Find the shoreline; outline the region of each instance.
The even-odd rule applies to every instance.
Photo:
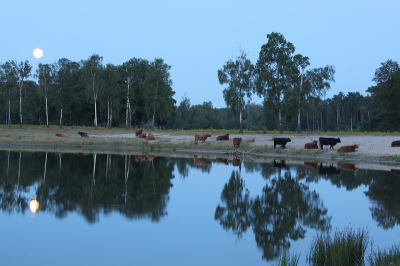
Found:
[[[226,157],[232,157],[231,153],[237,151],[233,146],[232,141],[233,137],[242,137],[242,143],[238,151],[249,153],[240,157],[244,160],[259,162],[271,161],[271,159],[302,162],[347,163],[355,164],[358,168],[367,169],[387,169],[400,168],[400,148],[390,146],[391,142],[400,139],[400,135],[392,134],[352,134],[348,133],[332,134],[304,134],[246,133],[242,134],[230,133],[230,141],[217,141],[215,137],[226,133],[211,131],[201,131],[195,133],[211,133],[212,136],[205,141],[195,144],[194,139],[195,132],[190,131],[146,130],[146,133],[152,133],[155,137],[155,141],[149,141],[135,137],[134,130],[118,129],[111,129],[67,128],[63,129],[55,128],[48,129],[42,126],[26,126],[22,128],[0,126],[0,150],[27,151],[44,151],[53,152],[84,153],[141,154],[153,154],[161,156],[191,157],[198,156],[207,158]],[[326,149],[316,149],[310,150],[304,149],[304,144],[313,140],[317,140],[320,136],[340,138],[342,142],[335,145],[334,150]],[[284,137],[292,140],[286,144],[286,149],[279,148],[273,149],[273,137]],[[337,153],[338,147],[355,144],[360,146],[356,152],[346,153]],[[80,137],[78,131],[84,131],[88,133],[88,138]],[[56,137],[56,132],[69,136],[65,138]]]

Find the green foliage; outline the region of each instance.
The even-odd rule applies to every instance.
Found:
[[[373,248],[371,253],[368,257],[368,261],[370,266],[393,266],[400,265],[400,245],[396,245],[388,249],[384,249],[383,251],[378,248]],[[372,244],[371,247],[372,249]]]

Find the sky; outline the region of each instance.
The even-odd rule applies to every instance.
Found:
[[[211,101],[213,107],[220,108],[226,107],[222,92],[226,85],[219,85],[217,72],[228,61],[240,55],[240,50],[244,50],[254,65],[257,61],[261,46],[267,43],[267,34],[279,32],[296,47],[295,53],[310,57],[309,69],[333,65],[336,71],[335,80],[325,98],[329,98],[339,93],[358,92],[364,96],[368,87],[376,85],[372,82],[376,68],[389,59],[399,62],[400,58],[400,0],[375,1],[367,0],[337,0],[333,1],[313,0],[291,0],[281,1],[259,0],[148,0],[144,1],[130,0],[14,0],[1,2],[0,31],[1,35],[0,64],[12,59],[18,62],[28,60],[35,71],[39,63],[53,63],[63,58],[75,61],[87,60],[93,53],[102,56],[104,65],[109,63],[119,65],[134,57],[152,61],[156,58],[161,58],[171,67],[170,72],[177,105],[186,97],[195,105]],[[35,48],[41,48],[45,54],[37,60],[32,53]],[[263,102],[256,94],[250,100],[256,104]]]

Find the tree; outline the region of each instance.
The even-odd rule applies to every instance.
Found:
[[[8,108],[7,123],[10,128],[11,126],[11,98],[12,94],[14,91],[15,85],[17,82],[17,78],[15,73],[15,69],[13,67],[13,62],[11,61],[7,61],[6,63],[2,64],[1,69],[1,81],[3,89],[4,94],[6,95],[8,104]]]
[[[166,123],[167,120],[175,105],[175,100],[171,97],[176,93],[171,89],[172,82],[169,71],[171,67],[165,63],[164,63],[163,59],[158,58],[149,64],[145,82],[145,88],[144,92],[145,98],[145,108],[147,116],[152,122],[152,126],[154,127],[156,120],[160,124]]]
[[[22,96],[24,81],[31,75],[31,71],[32,67],[29,63],[27,60],[24,62],[17,63],[16,61],[12,61],[12,68],[14,69],[14,73],[16,76],[18,86],[19,90],[19,96],[20,106],[19,110],[20,120],[20,127],[22,127],[23,120],[22,113]]]
[[[295,64],[301,69],[300,79],[300,83],[299,86],[295,86],[295,91],[297,107],[297,133],[301,133],[301,109],[302,109],[304,104],[305,104],[306,99],[305,99],[310,93],[306,86],[303,86],[304,74],[305,68],[309,65],[310,65],[308,57],[303,57],[303,56],[299,54],[294,57]]]
[[[182,99],[182,100],[177,109],[177,114],[175,124],[175,128],[179,128],[183,130],[185,129],[189,129],[190,127],[189,118],[190,118],[189,114],[190,115],[189,111],[190,109],[190,101],[185,95]]]
[[[98,95],[101,89],[102,83],[102,72],[103,68],[102,63],[103,58],[101,56],[94,54],[87,60],[83,62],[83,67],[85,75],[86,85],[86,90],[91,93],[87,93],[93,98],[94,106],[94,123],[95,129],[98,129],[97,108],[97,101]]]
[[[107,129],[111,129],[112,126],[113,110],[115,110],[118,105],[118,88],[119,90],[118,81],[118,68],[115,66],[111,64],[107,64],[104,70],[105,72],[105,95],[103,95],[107,98],[105,100],[107,103]]]
[[[80,80],[76,78],[79,67],[79,63],[71,61],[65,58],[61,58],[53,65],[54,71],[54,83],[56,87],[56,91],[57,93],[58,99],[59,119],[59,127],[62,128],[63,115],[65,109],[66,113],[70,104],[72,104],[74,92],[73,94],[73,86]]]
[[[260,97],[264,97],[264,102],[273,107],[278,116],[280,133],[283,133],[282,124],[282,112],[285,92],[293,87],[297,83],[298,77],[298,70],[295,63],[294,64],[293,55],[295,49],[294,45],[286,40],[282,34],[273,32],[267,35],[268,42],[261,47],[256,67],[256,87],[257,93]]]
[[[135,85],[140,86],[140,83],[144,81],[145,80],[140,78],[140,68],[143,63],[147,64],[147,62],[141,59],[133,58],[128,61],[124,63],[120,67],[121,82],[127,86],[126,95],[126,129],[129,129],[131,126],[131,118],[132,116],[130,96],[131,94],[131,89],[132,85],[137,84]]]
[[[241,54],[237,57],[235,61],[231,60],[225,63],[222,69],[218,70],[218,77],[220,85],[228,84],[228,87],[223,90],[223,96],[226,104],[231,110],[234,116],[237,117],[239,116],[240,126],[239,133],[243,133],[242,126],[242,114],[246,106],[245,97],[247,97],[249,102],[250,102],[253,89],[253,83],[252,76],[253,78],[254,67],[250,60],[247,58],[247,54],[241,49]]]
[[[376,69],[373,80],[378,85],[368,88],[367,92],[371,93],[373,114],[370,122],[377,125],[377,130],[386,131],[398,131],[400,122],[400,92],[398,88],[400,87],[400,68],[398,63],[389,59],[386,62],[382,63],[380,68]]]
[[[38,89],[39,94],[43,96],[45,100],[46,123],[46,127],[49,128],[48,109],[48,94],[49,90],[53,83],[53,69],[54,69],[53,65],[39,63],[39,66],[36,72],[36,76],[38,79],[39,87],[39,91]]]

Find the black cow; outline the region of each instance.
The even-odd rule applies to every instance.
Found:
[[[330,149],[334,149],[333,146],[334,146],[338,143],[342,143],[341,142],[340,138],[328,138],[320,137],[319,140],[320,146],[322,151],[323,149],[323,145],[328,146],[330,146]]]
[[[283,147],[284,149],[287,142],[291,142],[291,139],[289,138],[274,138],[274,147],[275,149],[276,145],[281,145],[282,149]]]

